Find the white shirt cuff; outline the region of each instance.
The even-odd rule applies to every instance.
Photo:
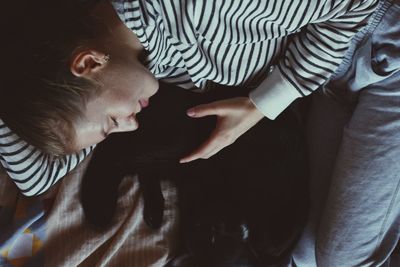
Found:
[[[271,73],[257,88],[250,92],[249,97],[253,104],[269,119],[273,120],[293,102],[297,98],[301,95],[297,92],[296,88],[283,77],[278,67],[274,69]]]

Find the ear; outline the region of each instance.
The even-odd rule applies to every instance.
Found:
[[[78,53],[74,55],[70,67],[70,69],[73,75],[77,77],[85,77],[87,78],[92,76],[100,71],[108,64],[109,56],[101,52],[94,50],[86,50]]]

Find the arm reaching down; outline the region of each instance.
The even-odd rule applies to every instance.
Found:
[[[308,95],[325,83],[341,62],[353,35],[365,25],[365,21],[375,8],[378,0],[337,0],[315,1],[288,1],[287,14],[291,12],[292,16],[283,17],[280,26],[284,25],[288,31],[294,32],[277,65],[266,79],[254,90],[249,95],[250,99],[238,101],[238,99],[229,99],[201,107],[196,107],[191,111],[202,109],[201,116],[217,115],[218,119],[217,127],[208,140],[198,149],[181,160],[182,163],[202,158],[205,159],[217,153],[222,149],[230,144],[258,122],[263,115],[273,120],[297,98]],[[237,112],[231,108],[238,108]]]

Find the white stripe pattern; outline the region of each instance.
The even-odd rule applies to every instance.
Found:
[[[339,64],[353,34],[360,28],[360,24],[373,10],[377,0],[279,0],[268,1],[258,0],[213,0],[114,0],[113,3],[117,10],[122,21],[136,34],[148,53],[146,64],[153,74],[159,79],[177,84],[185,88],[206,88],[209,82],[227,85],[256,85],[267,76],[269,68],[272,64],[277,64],[287,80],[294,86],[300,96],[308,94],[322,84]]]

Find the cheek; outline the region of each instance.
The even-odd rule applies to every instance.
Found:
[[[102,136],[101,131],[89,130],[78,130],[76,134],[75,142],[73,144],[73,149],[75,152],[99,143],[105,139],[103,135]]]
[[[94,132],[90,133],[86,132],[87,133],[77,133],[77,134],[74,141],[71,145],[72,149],[71,150],[72,152],[76,152],[80,151],[85,148],[95,145],[99,143],[105,139],[103,135],[99,134],[98,132]]]
[[[104,124],[102,119],[104,112],[102,108],[103,101],[96,100],[88,103],[87,110],[85,116],[85,118],[81,120],[74,123],[75,133],[75,137],[74,144],[77,149],[82,149],[101,142],[104,138],[103,131],[104,133]]]
[[[155,77],[148,69],[141,65],[136,70],[136,75],[134,75],[135,77],[132,81],[138,93],[137,94],[139,98],[148,98],[154,94],[158,89],[158,81]]]

